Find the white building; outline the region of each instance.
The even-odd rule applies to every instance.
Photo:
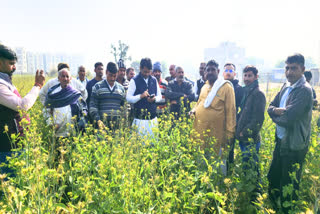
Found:
[[[27,71],[29,74],[33,74],[38,70],[44,69],[44,65],[43,54],[35,53],[31,52],[27,52]]]
[[[35,70],[41,69],[48,73],[53,70],[57,70],[57,65],[62,62],[69,64],[71,73],[75,76],[77,75],[78,67],[84,63],[84,57],[81,55],[54,54],[50,53],[44,53],[26,52],[24,48],[15,48],[18,57],[17,70],[20,73],[24,73],[33,74],[37,71]]]
[[[246,48],[237,47],[236,43],[230,42],[222,42],[218,47],[214,48],[208,48],[204,49],[204,57],[205,61],[208,61],[212,59],[216,60],[219,63],[220,69],[225,63],[230,62],[236,65],[237,69],[238,70],[242,70],[242,69],[245,65],[246,59],[245,54],[246,56],[245,49]]]
[[[27,73],[27,56],[25,48],[21,47],[17,47],[19,48],[15,48],[15,50],[17,57],[18,60],[16,64],[16,73],[23,74]]]

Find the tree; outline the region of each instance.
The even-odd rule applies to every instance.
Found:
[[[284,68],[285,66],[285,61],[283,60],[279,60],[275,65],[276,68]]]
[[[140,69],[140,62],[137,60],[136,60],[131,63],[131,67],[135,69],[136,73],[138,73]]]
[[[314,61],[312,57],[306,57],[305,61],[305,65],[306,69],[309,69],[317,67],[317,65]]]
[[[163,78],[167,76],[168,74],[168,67],[166,62],[165,61],[161,61],[161,65],[162,75]]]
[[[127,56],[127,54],[129,49],[129,45],[126,44],[121,42],[121,40],[119,40],[118,43],[118,47],[116,47],[116,45],[111,44],[111,54],[113,54],[116,64],[120,58],[121,59],[122,59],[125,64],[127,60],[131,61],[131,56]]]
[[[314,61],[312,57],[306,57],[305,60],[305,68],[308,69],[314,68],[318,66],[317,65]],[[283,60],[281,60],[279,61],[275,64],[276,69],[277,68],[284,68],[285,66],[285,61]]]

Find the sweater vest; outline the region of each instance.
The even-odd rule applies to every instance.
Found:
[[[11,148],[16,148],[15,144],[12,145],[10,135],[19,133],[19,125],[18,123],[21,119],[19,112],[13,110],[6,107],[2,105],[0,105],[0,119],[1,117],[0,124],[0,152],[7,152],[11,151]],[[8,127],[8,132],[4,133],[5,129],[5,125],[6,126]]]
[[[138,119],[152,119],[156,117],[156,110],[157,106],[155,102],[154,103],[150,103],[148,102],[146,97],[134,104],[134,117]],[[157,82],[155,77],[151,76],[149,76],[148,81],[148,86],[146,83],[144,79],[141,74],[140,74],[133,78],[135,82],[136,88],[134,95],[138,95],[144,93],[148,88],[148,92],[151,96],[153,93],[156,97],[157,95]]]

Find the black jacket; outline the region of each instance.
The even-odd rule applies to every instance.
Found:
[[[170,105],[170,111],[173,112],[180,113],[181,109],[181,102],[180,98],[184,97],[184,93],[185,94],[188,96],[185,98],[183,98],[184,107],[186,107],[188,112],[189,110],[190,112],[190,102],[194,101],[195,97],[195,95],[192,89],[193,89],[192,83],[188,81],[184,80],[180,86],[176,80],[173,80],[169,82],[165,92],[165,97],[171,101],[176,99],[177,103],[178,104],[174,104]]]
[[[241,103],[242,98],[244,94],[243,87],[242,87],[238,84],[239,82],[239,80],[235,79],[233,80],[231,80],[231,82],[233,85],[235,94],[236,104],[236,112],[238,113],[239,108]]]
[[[311,133],[311,124],[312,114],[313,98],[311,86],[306,81],[304,77],[303,77],[297,81],[295,86],[292,90],[288,96],[286,103],[286,110],[283,115],[279,116],[274,114],[274,108],[279,107],[281,98],[287,89],[286,85],[285,83],[281,90],[270,104],[268,109],[268,113],[273,121],[278,125],[283,126],[286,130],[286,134],[281,141],[280,152],[281,155],[285,155],[289,151],[300,151],[305,149],[308,147]]]
[[[260,142],[260,130],[264,121],[264,115],[266,103],[266,99],[264,94],[259,88],[259,84],[257,86],[251,89],[248,93],[248,95],[245,101],[243,109],[240,111],[237,123],[236,134],[236,138],[240,141],[250,141],[250,137],[254,142]],[[242,131],[243,137],[239,136]]]

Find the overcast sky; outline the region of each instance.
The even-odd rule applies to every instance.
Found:
[[[0,20],[0,41],[12,47],[24,46],[27,50],[43,52],[78,53],[86,56],[86,64],[93,65],[97,61],[107,62],[113,60],[110,54],[110,44],[121,40],[130,45],[130,55],[137,60],[148,56],[154,61],[165,61],[169,64],[174,63],[178,64],[191,63],[198,67],[198,63],[203,60],[203,48],[215,47],[224,41],[235,42],[246,49],[247,56],[262,58],[267,62],[273,63],[295,52],[299,52],[306,56],[312,56],[319,64],[320,50],[320,14],[317,0],[199,0],[163,0],[159,1],[147,0],[24,0],[0,0],[1,5]]]

